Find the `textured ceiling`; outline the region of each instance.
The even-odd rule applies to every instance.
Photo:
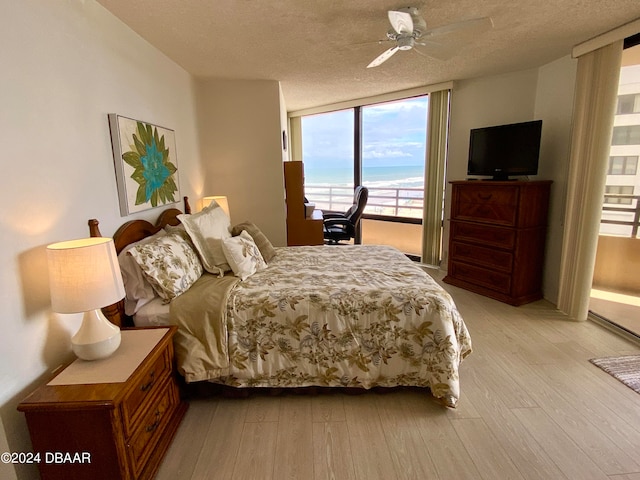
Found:
[[[200,78],[265,79],[280,81],[288,111],[295,110],[447,81],[517,71],[542,65],[570,53],[572,46],[640,17],[640,0],[433,0],[410,3],[420,10],[430,28],[478,17],[491,17],[495,26],[492,30],[478,34],[448,34],[445,41],[459,52],[446,62],[420,55],[414,51],[400,51],[380,67],[367,69],[367,64],[391,45],[378,43],[390,27],[386,12],[408,5],[392,0],[195,0],[97,0],[101,4],[149,42],[193,75]]]

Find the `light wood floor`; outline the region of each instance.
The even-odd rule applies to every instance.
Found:
[[[457,410],[446,409],[421,392],[405,391],[383,394],[369,393],[353,396],[338,393],[322,395],[259,396],[245,399],[205,398],[190,401],[190,407],[158,474],[158,479],[276,479],[490,479],[571,479],[640,480],[640,396],[588,362],[593,357],[640,353],[640,347],[591,322],[568,322],[545,301],[516,308],[447,285],[470,329],[474,350],[461,367],[462,397]]]

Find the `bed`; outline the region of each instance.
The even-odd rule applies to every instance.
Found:
[[[186,287],[175,272],[162,274],[183,290],[173,297],[154,293],[154,297],[132,307],[129,295],[130,282],[125,277],[126,299],[104,311],[115,324],[126,326],[133,307],[135,326],[174,324],[178,326],[175,342],[178,369],[188,383],[207,381],[234,387],[354,387],[368,389],[375,387],[423,387],[447,407],[455,407],[460,397],[459,370],[462,361],[472,350],[469,333],[451,297],[422,269],[393,247],[364,245],[273,247],[255,225],[247,222],[233,227],[226,225],[230,233],[222,242],[226,256],[232,268],[227,271],[198,251],[203,239],[188,226],[203,213],[191,214],[185,198],[185,214],[176,209],[165,210],[154,225],[143,220],[128,221],[113,236],[119,257],[128,261],[142,250],[148,263],[171,263],[166,244],[180,237],[191,246],[202,266],[199,274],[197,264]],[[249,250],[262,260],[247,274],[238,266],[226,244],[241,244],[238,250],[246,256]],[[91,236],[100,236],[98,221],[90,220]],[[160,255],[156,253],[159,244],[165,249]],[[194,256],[190,253],[186,256],[191,263]]]

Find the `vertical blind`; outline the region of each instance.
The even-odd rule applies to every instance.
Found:
[[[563,239],[558,304],[558,309],[574,320],[586,320],[594,268],[609,152],[615,111],[623,42],[619,40],[608,45],[581,55],[578,61],[569,168],[565,230]]]
[[[444,188],[448,139],[449,110],[450,102],[450,90],[441,90],[430,94],[427,129],[427,147],[425,169],[423,220],[422,263],[432,266],[439,266],[441,258],[442,245],[442,231]]]

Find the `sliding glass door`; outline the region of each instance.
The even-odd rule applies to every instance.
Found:
[[[640,151],[640,44],[626,49],[623,53],[618,96],[618,105],[615,117],[606,183],[596,261],[590,305],[591,312],[635,334],[640,336],[640,265],[640,171],[639,167]]]

